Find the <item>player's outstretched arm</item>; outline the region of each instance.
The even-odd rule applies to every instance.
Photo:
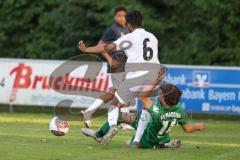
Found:
[[[188,123],[182,126],[183,130],[187,133],[193,133],[191,132],[201,131],[205,128],[204,123],[196,123],[194,124]]]
[[[112,61],[112,57],[107,53],[109,52],[102,52],[101,54],[103,55],[106,60],[110,63]],[[97,45],[106,45],[106,43],[104,41],[100,40]]]
[[[116,67],[120,64],[115,60],[113,59],[112,58],[109,54],[108,52],[103,52],[100,54],[102,54],[104,58],[108,61],[109,65],[115,68]],[[98,45],[106,45],[107,43],[101,40],[98,42]]]
[[[113,43],[107,44],[103,44],[91,47],[86,47],[86,46],[83,41],[80,41],[79,44],[79,46],[78,46],[81,51],[87,53],[99,53],[111,51],[115,51],[116,49],[116,45]]]

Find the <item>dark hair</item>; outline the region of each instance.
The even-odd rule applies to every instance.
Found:
[[[126,19],[127,23],[131,24],[133,27],[141,27],[142,25],[143,18],[140,12],[138,11],[132,11],[128,13],[127,12]]]
[[[166,85],[162,86],[162,95],[165,102],[166,103],[170,106],[173,106],[177,104],[178,103],[179,103],[182,93],[177,86],[170,84],[164,84]]]
[[[117,6],[114,11],[115,15],[119,12],[122,11],[123,11],[127,12],[126,8],[122,6]]]

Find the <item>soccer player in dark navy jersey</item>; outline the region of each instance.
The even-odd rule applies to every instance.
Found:
[[[105,44],[110,43],[115,41],[122,36],[129,33],[129,29],[126,26],[126,22],[125,18],[126,14],[126,9],[123,7],[117,7],[115,10],[115,14],[114,18],[115,22],[108,28],[106,30],[103,34],[98,44]],[[125,54],[122,50],[120,50],[113,52],[109,53],[105,52],[101,54],[106,58],[106,59],[109,63],[110,67],[108,67],[108,71],[109,73],[124,72],[124,67],[126,62],[126,58],[127,58]]]
[[[109,92],[104,95],[98,99],[95,100],[86,110],[82,112],[84,119],[84,123],[88,129],[91,123],[91,117],[94,112],[104,103],[109,101],[113,99],[116,88],[113,86],[118,86],[122,83],[124,78],[125,64],[127,60],[127,57],[124,52],[125,51],[119,50],[110,53],[106,52],[101,53],[103,56],[108,62],[108,67],[107,72],[112,74],[110,79],[109,77],[109,84],[110,84],[109,88]],[[114,21],[112,25],[106,29],[97,45],[107,44],[115,41],[122,36],[128,34],[129,30],[126,25],[126,20],[125,18],[127,10],[123,7],[119,6],[115,8],[114,14]],[[128,112],[128,109],[124,108],[121,110],[124,111]]]

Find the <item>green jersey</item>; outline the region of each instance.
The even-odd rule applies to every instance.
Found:
[[[170,108],[166,108],[164,107],[160,104],[153,104],[148,111],[151,115],[151,121],[148,123],[147,128],[146,128],[144,133],[148,140],[149,141],[153,144],[156,144],[162,141],[160,140],[167,135],[171,128],[172,127],[176,125],[177,123],[182,126],[188,123],[188,119],[183,110],[180,104],[175,105]]]
[[[161,143],[166,143],[170,141],[170,135],[167,133],[169,132],[171,127],[177,124],[184,125],[188,123],[188,119],[185,114],[181,106],[178,104],[168,109],[159,104],[154,104],[156,105],[152,105],[148,111],[151,115],[151,120],[148,124],[146,129],[145,130],[140,142],[140,148],[152,148],[157,145]],[[108,132],[110,127],[109,126],[108,122],[106,122],[100,129],[96,134],[97,137],[102,137]],[[137,129],[138,122],[141,115],[141,112],[136,112],[135,115],[135,120],[132,121],[131,126]],[[118,124],[122,123],[121,114],[122,113],[118,113],[120,114],[118,122]],[[132,139],[133,141],[134,137],[134,135]]]

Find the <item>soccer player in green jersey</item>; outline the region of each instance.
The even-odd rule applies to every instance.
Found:
[[[205,125],[202,123],[198,123],[194,124],[190,123],[181,106],[179,103],[182,92],[175,86],[171,84],[165,84],[167,85],[162,85],[161,90],[160,101],[156,103],[152,101],[147,97],[142,97],[141,100],[145,108],[151,116],[151,120],[148,123],[139,143],[132,142],[131,145],[132,147],[141,148],[157,148],[174,147],[178,147],[181,145],[180,141],[170,141],[170,137],[169,132],[171,128],[177,124],[181,126],[186,133],[190,133],[203,130]],[[82,133],[87,136],[94,138],[97,142],[101,142],[102,137],[108,132],[109,128],[109,124],[105,123],[100,129],[100,130],[96,132],[92,130],[86,129],[82,129]],[[135,114],[131,113],[125,114],[121,114],[118,123],[124,122],[129,124],[136,129],[141,113],[137,112]],[[172,142],[176,142],[174,146]],[[134,139],[134,135],[132,139]]]
[[[145,97],[144,96],[141,100],[143,104],[145,109],[149,112],[151,116],[151,120],[148,124],[141,139],[140,144],[136,144],[142,148],[160,147],[162,147],[162,144],[170,142],[170,138],[169,133],[170,129],[177,124],[178,124],[182,127],[185,132],[190,133],[197,131],[200,131],[204,129],[204,124],[202,123],[191,124],[186,116],[184,111],[179,103],[180,98],[182,93],[176,86],[169,84],[166,85],[162,87],[162,94],[160,97],[160,103],[153,103],[149,98]]]

